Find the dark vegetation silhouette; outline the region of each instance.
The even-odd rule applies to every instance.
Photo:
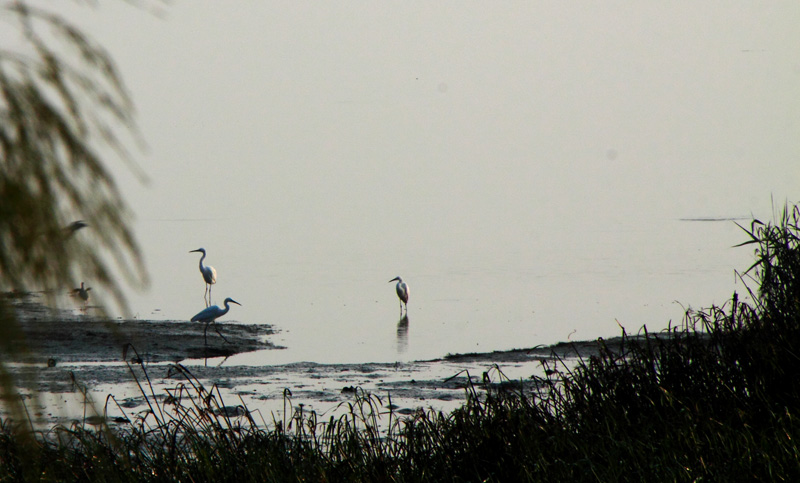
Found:
[[[0,17],[6,37],[15,41],[11,46],[0,46],[0,291],[16,296],[28,291],[42,291],[52,303],[58,293],[67,293],[83,281],[91,282],[93,300],[101,306],[113,301],[123,312],[127,310],[121,280],[135,287],[146,283],[146,275],[137,244],[129,227],[129,212],[106,165],[109,158],[125,162],[136,171],[125,146],[139,141],[132,115],[132,104],[114,65],[107,53],[72,24],[56,14],[21,0],[0,4]],[[8,297],[0,297],[0,353],[13,356],[26,349]],[[12,378],[0,363],[0,393],[4,406],[20,418],[22,411]]]

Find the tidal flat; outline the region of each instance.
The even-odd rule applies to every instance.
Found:
[[[73,311],[52,309],[44,306],[35,296],[18,298],[14,303],[21,328],[20,351],[7,367],[25,387],[23,393],[38,405],[33,412],[44,425],[79,421],[96,411],[115,421],[127,421],[146,410],[147,399],[166,400],[184,383],[178,365],[207,387],[218,389],[226,405],[244,407],[258,415],[254,418],[268,425],[300,407],[324,415],[335,414],[361,391],[376,395],[387,409],[402,415],[430,409],[446,411],[455,409],[464,403],[466,389],[476,383],[517,384],[532,391],[548,371],[563,369],[580,358],[597,355],[600,341],[565,342],[558,345],[469,354],[447,354],[432,360],[371,363],[333,364],[298,362],[287,364],[269,364],[269,352],[286,349],[270,341],[276,333],[274,326],[263,324],[220,323],[210,326],[204,336],[204,324],[170,320],[110,320]],[[88,409],[85,400],[88,394],[94,402],[94,409]],[[146,379],[149,385],[140,385]]]

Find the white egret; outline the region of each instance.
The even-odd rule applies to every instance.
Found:
[[[409,288],[406,282],[404,282],[400,276],[399,276],[389,281],[390,283],[397,280],[396,289],[397,295],[401,302],[400,307],[400,312],[402,316],[403,311],[403,307],[405,304],[405,310],[407,314],[407,306],[409,295]]]
[[[72,291],[77,294],[84,302],[84,310],[85,312],[89,297],[89,293],[88,293],[91,289],[91,287],[85,287],[84,282],[81,282],[81,286]]]
[[[206,289],[204,293],[204,302],[205,300],[207,308],[211,302],[211,285],[216,284],[216,270],[212,267],[203,265],[203,262],[206,256],[206,252],[204,248],[200,248],[189,252],[189,253],[196,252],[201,252],[202,254],[199,264],[199,269],[206,284]],[[206,301],[206,294],[208,297]]]
[[[203,310],[191,318],[191,322],[204,322],[206,325],[204,331],[204,342],[206,339],[207,329],[210,323],[215,323],[215,329],[222,338],[227,341],[217,329],[215,320],[228,312],[230,308],[229,303],[234,303],[241,306],[238,302],[229,297],[224,300],[225,309],[223,309],[216,305],[208,307]]]

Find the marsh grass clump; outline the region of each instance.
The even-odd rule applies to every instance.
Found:
[[[480,384],[469,377],[463,406],[448,414],[430,409],[399,418],[390,401],[357,389],[341,415],[320,422],[317,413],[293,406],[288,388],[282,420],[260,421],[243,404],[227,405],[217,387],[207,388],[179,363],[171,367],[180,382],[164,396],[154,395],[144,364],[128,365],[148,405],[147,412],[127,416],[111,397],[106,402],[98,428],[82,423],[31,438],[21,437],[30,430],[6,420],[0,424],[0,480],[198,481],[800,481],[800,383],[795,375],[800,374],[800,226],[800,210],[785,210],[777,225],[753,221],[745,231],[751,238],[743,244],[755,247],[755,263],[739,277],[757,289],[749,291],[749,305],[734,294],[727,304],[701,311],[687,311],[681,324],[656,333],[623,334],[618,341],[601,341],[600,351],[573,364],[551,360],[533,385],[507,380],[498,366],[486,372]],[[110,412],[121,412],[126,423],[110,428]]]

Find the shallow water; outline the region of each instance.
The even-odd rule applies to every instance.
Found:
[[[507,254],[502,247],[482,256],[465,257],[463,267],[444,257],[413,257],[403,275],[411,287],[407,324],[401,322],[398,301],[389,280],[395,273],[375,268],[393,262],[370,257],[359,258],[350,253],[327,257],[314,267],[312,258],[281,263],[268,253],[250,250],[228,253],[210,250],[209,260],[216,265],[220,276],[212,292],[215,300],[233,295],[243,306],[234,306],[225,318],[245,323],[269,323],[278,331],[272,341],[288,349],[232,357],[230,364],[278,364],[303,361],[334,363],[410,361],[437,358],[450,353],[484,352],[619,335],[621,326],[634,333],[645,323],[653,331],[681,321],[686,307],[701,308],[725,303],[735,290],[744,291],[734,272],[745,270],[753,260],[749,248],[731,248],[745,237],[733,221],[703,222],[664,220],[632,226],[621,224],[532,239],[525,253]],[[175,241],[150,250],[149,260],[183,258],[181,270],[158,273],[151,294],[132,298],[140,318],[188,319],[202,302],[202,283],[194,255],[180,254],[178,248],[191,242],[180,239],[208,222],[163,222],[141,222],[159,227],[158,233]]]
[[[38,315],[34,318],[26,317],[23,326],[30,351],[23,354],[24,362],[3,362],[20,386],[28,413],[35,417],[36,426],[47,430],[54,424],[97,424],[97,415],[101,415],[110,423],[124,425],[139,418],[165,418],[175,414],[172,397],[182,400],[184,406],[205,407],[204,398],[211,393],[216,400],[211,409],[240,407],[238,417],[247,409],[258,424],[268,425],[286,418],[295,410],[313,411],[321,418],[344,415],[359,396],[370,394],[381,414],[408,415],[420,410],[450,411],[461,405],[473,385],[478,394],[483,394],[484,384],[512,384],[519,390],[536,391],[539,378],[546,377],[545,369],[570,367],[578,356],[597,354],[598,344],[585,343],[507,352],[479,354],[422,362],[327,364],[309,363],[273,364],[233,362],[234,357],[189,358],[185,354],[217,352],[224,348],[233,351],[249,350],[271,332],[269,327],[237,324],[225,326],[226,342],[216,338],[207,343],[202,337],[202,328],[174,321],[164,323],[142,320],[115,322],[92,320],[86,315],[70,320],[62,318],[44,319]],[[128,363],[123,362],[118,349],[132,342],[136,350],[126,350]]]
[[[43,309],[41,296],[33,295],[14,301],[28,348],[15,360],[4,359],[4,365],[18,382],[28,411],[44,430],[57,423],[67,424],[92,420],[99,414],[118,425],[143,417],[155,418],[149,411],[159,405],[158,418],[173,411],[168,396],[192,398],[198,406],[210,390],[218,399],[215,407],[243,407],[252,413],[257,423],[264,424],[287,417],[286,411],[315,411],[319,417],[340,416],[348,411],[349,405],[367,393],[375,397],[378,409],[384,414],[408,415],[420,410],[450,411],[463,404],[468,391],[482,395],[486,385],[509,384],[529,394],[536,391],[549,370],[571,368],[579,359],[598,354],[600,344],[593,340],[520,350],[468,354],[427,361],[331,364],[299,362],[285,364],[263,363],[265,357],[287,351],[269,343],[273,333],[271,326],[228,323],[206,340],[202,325],[176,321],[129,320],[116,321]],[[613,348],[619,338],[603,342]],[[270,347],[259,352],[251,352],[257,347]],[[219,357],[220,352],[239,355]],[[202,386],[203,397],[196,391]]]

